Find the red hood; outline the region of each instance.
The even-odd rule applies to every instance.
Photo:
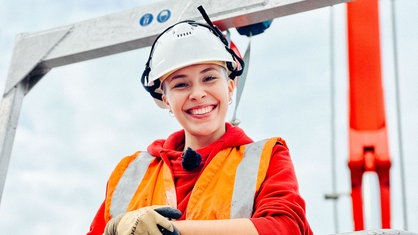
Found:
[[[229,123],[225,123],[226,127],[226,131],[224,135],[219,139],[208,146],[200,149],[194,150],[202,155],[202,164],[209,158],[213,157],[219,150],[230,147],[234,147],[244,145],[254,141],[248,137],[241,128],[233,126]],[[170,162],[173,164],[175,160],[180,158],[181,163],[181,156],[184,146],[185,137],[184,130],[180,130],[170,135],[166,140],[162,139],[156,140],[152,144],[148,146],[147,151],[154,156],[158,157],[162,157],[166,163]]]

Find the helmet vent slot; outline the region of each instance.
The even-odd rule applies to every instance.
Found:
[[[177,34],[177,38],[179,38],[191,35],[193,33],[190,31],[186,32],[185,32]]]

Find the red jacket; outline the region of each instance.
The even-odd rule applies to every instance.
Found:
[[[277,143],[273,150],[272,156],[265,180],[255,200],[253,214],[251,220],[260,234],[312,234],[305,215],[305,204],[298,191],[298,185],[294,170],[286,144],[284,143]],[[171,167],[175,182],[178,205],[177,207],[180,211],[185,212],[192,189],[202,170],[206,165],[222,148],[239,146],[253,142],[239,127],[233,127],[227,123],[225,135],[207,147],[197,150],[202,156],[202,164],[204,165],[199,171],[187,171],[182,168],[181,163],[181,157],[184,146],[184,131],[180,131],[173,134],[166,140],[157,140],[148,147],[147,151],[155,156],[160,156]],[[104,204],[102,204],[95,217],[87,234],[102,234],[105,226],[104,209]]]

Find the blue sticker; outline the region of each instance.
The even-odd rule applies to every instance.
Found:
[[[153,20],[153,15],[149,13],[148,13],[144,15],[140,18],[139,22],[141,26],[146,26],[150,24]]]
[[[157,15],[157,21],[161,23],[165,22],[170,18],[171,14],[171,12],[167,9],[162,11]]]

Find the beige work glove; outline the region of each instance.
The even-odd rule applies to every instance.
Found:
[[[108,222],[106,226],[104,235],[173,235],[181,235],[178,231],[174,226],[168,219],[177,219],[181,217],[181,212],[174,208],[167,206],[150,206],[148,207],[144,207],[137,210],[124,213],[112,219]]]

